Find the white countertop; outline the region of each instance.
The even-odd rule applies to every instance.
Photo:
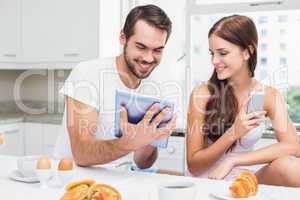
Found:
[[[211,200],[215,199],[208,195],[213,192],[218,193],[229,187],[230,182],[221,181],[217,181],[206,179],[165,175],[142,173],[135,173],[123,171],[119,171],[101,167],[84,168],[76,167],[75,170],[74,180],[77,180],[85,178],[92,178],[99,182],[110,184],[114,186],[119,190],[123,197],[123,200],[157,200],[157,187],[161,184],[180,180],[191,181],[197,185],[198,200]],[[59,200],[64,193],[64,188],[56,188],[50,187],[46,189],[39,189],[39,183],[31,184],[13,181],[9,177],[12,171],[16,169],[16,157],[0,156],[0,199],[19,200]],[[299,199],[300,195],[300,188],[291,188],[260,185],[259,188],[260,199],[265,200],[288,200]]]

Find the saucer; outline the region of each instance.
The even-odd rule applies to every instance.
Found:
[[[9,177],[9,178],[13,180],[27,183],[38,183],[39,181],[37,176],[31,177],[25,177],[17,170],[13,170]]]

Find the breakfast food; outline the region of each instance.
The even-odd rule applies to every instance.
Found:
[[[65,159],[60,160],[58,167],[58,170],[63,171],[68,171],[73,169],[73,162],[72,160],[68,158],[63,158]]]
[[[92,179],[85,179],[78,181],[69,183],[66,187],[66,189],[65,187],[66,191],[72,190],[74,188],[80,185],[87,185],[89,187],[91,186],[96,182]]]
[[[95,181],[91,179],[86,179],[79,181],[70,183],[65,187],[66,191],[62,198],[59,200],[120,200],[122,199],[120,194],[116,189],[109,185],[95,183]]]
[[[44,157],[39,158],[36,165],[36,168],[40,170],[43,169],[43,170],[50,169],[51,169],[51,161],[47,158],[49,157],[44,156]]]
[[[90,187],[95,183],[95,181],[91,179],[84,179],[84,180],[73,182],[68,184],[65,189],[66,191],[62,198],[59,200],[87,200],[88,196],[88,192]]]
[[[120,194],[116,189],[111,186],[104,184],[95,184],[89,189],[88,200],[120,200],[122,199]]]
[[[257,192],[258,188],[258,181],[254,173],[248,172],[244,171],[246,172],[242,172],[234,181],[229,188],[231,193],[231,196],[237,198],[244,198],[246,197],[255,196]]]

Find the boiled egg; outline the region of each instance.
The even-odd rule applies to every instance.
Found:
[[[51,162],[48,158],[48,157],[45,156],[40,158],[37,160],[36,168],[39,169],[51,169]]]
[[[63,158],[65,159],[60,160],[58,167],[58,170],[65,171],[74,169],[73,168],[73,162],[72,160],[68,158]]]

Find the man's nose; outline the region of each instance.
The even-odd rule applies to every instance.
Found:
[[[154,58],[152,54],[152,51],[148,51],[144,53],[146,54],[143,55],[143,60],[147,62],[148,63],[152,63],[154,60]]]

